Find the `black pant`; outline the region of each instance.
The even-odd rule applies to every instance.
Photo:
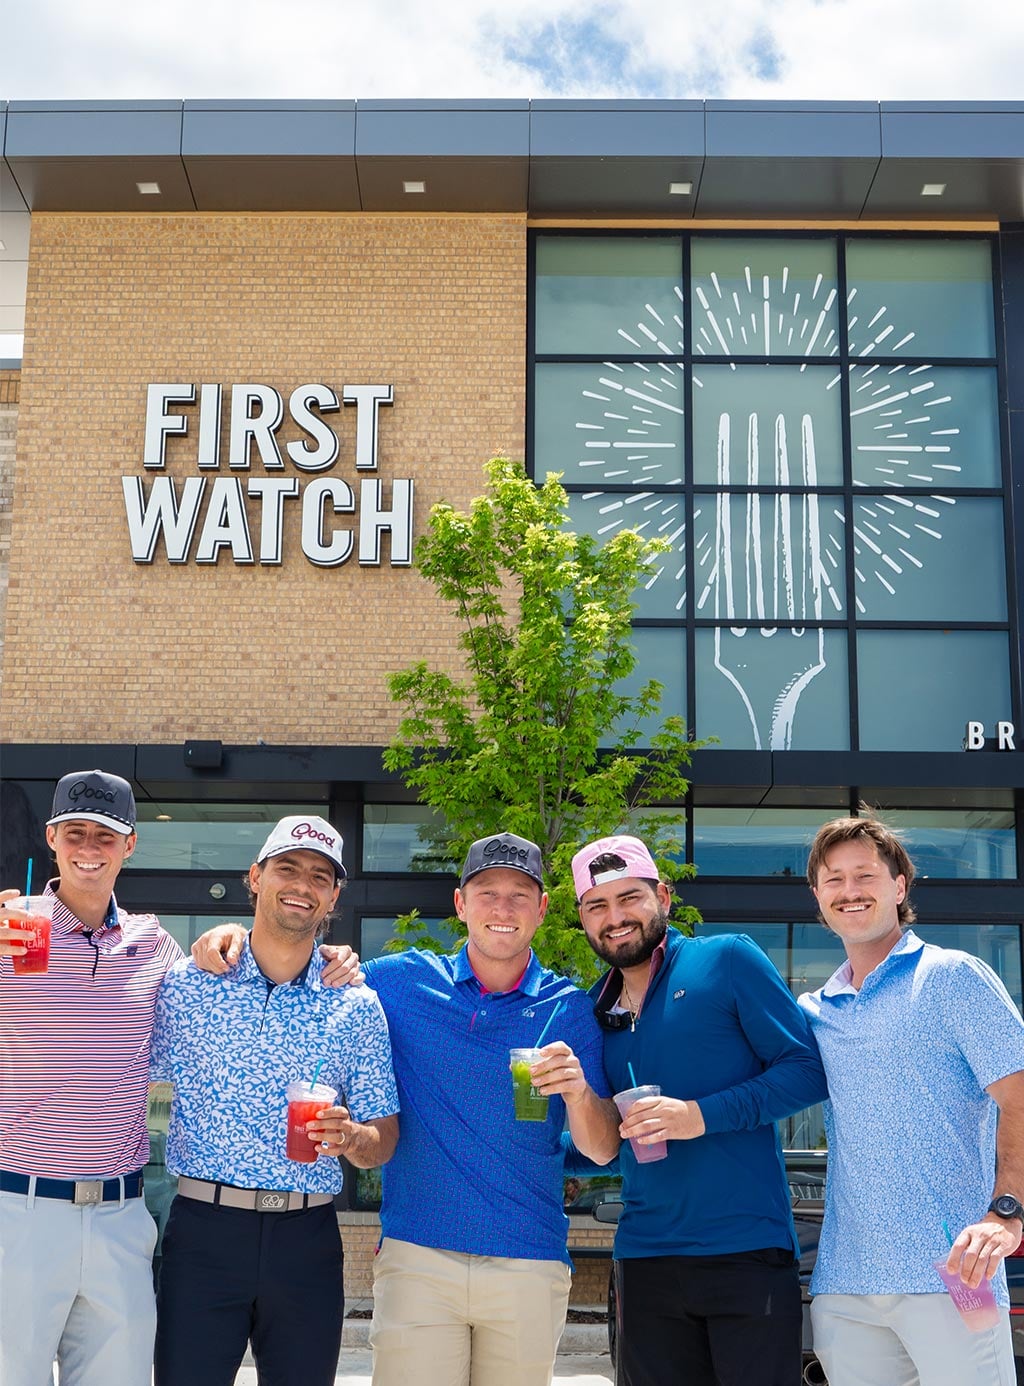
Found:
[[[335,1210],[331,1204],[297,1212],[260,1212],[218,1207],[177,1196],[173,1202],[165,1231],[157,1297],[155,1386],[231,1386],[250,1340],[261,1386],[333,1386],[340,1350],[344,1308],[342,1249]]]
[[[802,1313],[798,1269],[792,1253],[781,1248],[719,1256],[671,1256],[621,1260],[615,1264],[618,1295],[618,1333],[617,1380],[620,1386],[799,1386],[801,1374]]]

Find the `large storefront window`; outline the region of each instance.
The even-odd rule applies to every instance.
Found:
[[[246,871],[255,859],[271,828],[281,818],[292,814],[325,815],[325,805],[266,803],[166,802],[148,800],[138,803],[139,834],[135,851],[125,864],[126,869],[177,872],[200,870],[240,873]]]
[[[531,455],[535,476],[558,470],[569,492],[572,524],[599,538],[629,525],[672,545],[636,598],[635,634],[680,646],[677,668],[693,670],[689,686],[670,690],[694,732],[730,749],[958,751],[966,720],[1013,720],[1003,468],[991,241],[987,236],[566,234],[535,234]]]

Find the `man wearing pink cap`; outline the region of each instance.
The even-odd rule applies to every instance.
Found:
[[[593,842],[574,855],[572,868],[581,921],[592,948],[611,968],[591,991],[604,1036],[605,1067],[614,1092],[654,1083],[662,1094],[639,1101],[620,1125],[624,1210],[614,1241],[620,1312],[620,1381],[626,1386],[660,1386],[684,1380],[691,1386],[790,1386],[800,1380],[802,1318],[795,1235],[776,1121],[826,1097],[825,1077],[808,1023],[776,969],[754,942],[740,933],[688,939],[668,923],[672,896],[644,842],[620,834]],[[644,1146],[667,1142],[668,1157],[653,1163],[638,1163],[628,1138]]]

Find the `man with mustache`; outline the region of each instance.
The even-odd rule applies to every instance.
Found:
[[[614,1092],[649,1083],[661,1086],[661,1096],[639,1100],[620,1125],[624,1209],[615,1238],[620,1311],[619,1364],[623,1386],[741,1386],[791,1386],[800,1379],[802,1318],[796,1241],[776,1121],[824,1098],[825,1079],[808,1023],[772,962],[750,939],[740,934],[686,938],[669,923],[671,894],[644,842],[619,834],[590,843],[571,862],[581,922],[592,948],[611,968],[591,991],[604,1035],[605,1067]],[[667,1140],[667,1158],[640,1165],[626,1139],[648,1145]]]
[[[940,1386],[952,1381],[973,1386],[1012,1386],[1015,1378],[1003,1260],[1018,1247],[1024,1222],[1024,1024],[996,973],[972,955],[923,943],[908,927],[916,917],[908,897],[916,869],[898,837],[877,818],[868,815],[835,819],[818,830],[806,871],[823,922],[843,943],[848,958],[823,987],[800,998],[820,1047],[829,1082],[825,1119],[830,1154],[823,1228],[812,1285],[815,1348],[833,1386]],[[1001,1309],[996,1325],[973,1333],[964,1325],[934,1266],[942,1260],[968,1291],[990,1279]]]

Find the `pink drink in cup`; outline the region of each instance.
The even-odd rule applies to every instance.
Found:
[[[27,952],[23,955],[10,957],[15,975],[37,975],[47,973],[50,949],[53,897],[45,896],[21,896],[7,902],[7,908],[25,911],[30,917],[24,921],[10,921],[15,927],[33,930],[31,938],[26,938]]]
[[[285,1092],[288,1104],[287,1115],[286,1158],[298,1162],[312,1163],[318,1158],[318,1145],[312,1141],[306,1131],[306,1123],[315,1120],[319,1112],[333,1105],[338,1094],[334,1089],[324,1085],[315,1085],[302,1081],[297,1081],[290,1084]]]
[[[614,1095],[613,1099],[622,1117],[625,1118],[635,1103],[644,1098],[660,1096],[660,1085],[646,1084],[629,1089]],[[630,1143],[638,1163],[652,1163],[667,1157],[667,1142],[663,1140],[649,1145],[641,1144],[631,1137]]]
[[[958,1274],[948,1272],[946,1260],[934,1263],[935,1268],[968,1329],[974,1332],[982,1332],[997,1326],[1001,1320],[1000,1310],[996,1303],[991,1281],[984,1278],[976,1288],[972,1288],[964,1283]]]

